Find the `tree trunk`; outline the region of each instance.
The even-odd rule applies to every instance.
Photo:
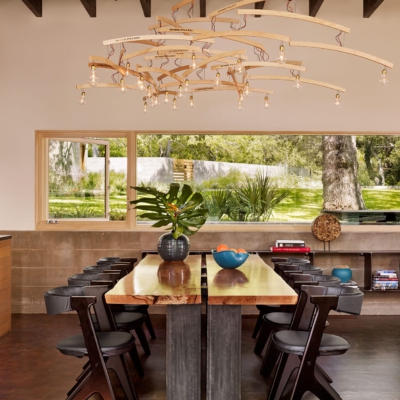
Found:
[[[366,209],[362,195],[357,173],[358,169],[356,142],[355,136],[323,136],[323,172],[322,176],[323,188],[323,199],[324,197],[323,209],[328,210],[359,210]]]

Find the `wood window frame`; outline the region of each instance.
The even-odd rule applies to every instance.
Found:
[[[47,140],[53,138],[83,138],[87,137],[110,138],[117,138],[122,137],[127,139],[127,199],[136,199],[136,192],[129,187],[136,185],[136,136],[145,134],[152,135],[156,134],[177,135],[198,135],[202,134],[213,135],[318,135],[351,135],[356,136],[360,135],[371,136],[383,135],[388,136],[400,136],[400,132],[357,132],[295,131],[250,131],[246,132],[236,131],[151,131],[140,130],[136,131],[104,131],[84,130],[80,131],[52,130],[37,130],[35,134],[35,183],[35,225],[37,230],[49,230],[62,231],[66,230],[121,231],[129,230],[143,232],[153,232],[157,230],[165,232],[164,228],[153,228],[149,225],[136,225],[136,213],[131,207],[127,212],[127,221],[101,221],[79,220],[69,221],[65,220],[57,224],[47,224],[48,180],[48,159]],[[311,224],[306,222],[297,224],[277,224],[273,223],[263,224],[206,224],[201,228],[201,232],[256,232],[309,233]],[[364,226],[358,225],[341,225],[342,232],[400,232],[400,225],[368,225]]]

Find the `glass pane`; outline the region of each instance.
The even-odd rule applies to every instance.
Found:
[[[106,174],[105,161],[105,157],[98,157],[99,152],[105,154],[105,145],[98,145],[96,150],[88,143],[83,143],[58,140],[49,140],[49,218],[61,219],[66,218],[78,218],[82,219],[99,218],[108,218],[107,214],[105,196],[105,190],[106,186],[105,181]]]
[[[309,223],[322,213],[328,203],[327,191],[334,194],[333,201],[338,210],[349,209],[342,198],[347,197],[347,189],[340,190],[340,185],[346,183],[346,173],[352,173],[355,187],[365,209],[364,213],[349,212],[337,214],[342,223],[356,224],[375,223],[400,223],[400,138],[393,136],[356,136],[278,135],[148,135],[142,134],[137,136],[137,184],[154,187],[166,192],[171,182],[185,182],[203,194],[209,213],[208,223]],[[328,185],[329,175],[332,171],[343,177],[335,189]],[[140,217],[141,212],[137,212],[137,223],[150,223]],[[322,191],[325,178],[326,192]],[[330,164],[332,157],[337,161]]]

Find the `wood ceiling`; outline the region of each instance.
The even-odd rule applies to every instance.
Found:
[[[363,18],[369,18],[377,8],[382,4],[384,0],[363,0]],[[33,13],[37,17],[42,17],[43,8],[42,5],[42,0],[22,0]],[[80,0],[83,6],[84,6],[90,17],[96,17],[96,0]],[[315,18],[324,1],[325,0],[309,0],[309,15]],[[151,0],[138,0],[140,1],[143,11],[145,17],[151,17]],[[206,17],[206,0],[200,0],[200,17]],[[259,1],[254,4],[255,9],[263,9],[266,1]],[[134,1],[139,1],[137,0],[131,0]]]

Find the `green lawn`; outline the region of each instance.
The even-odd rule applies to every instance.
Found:
[[[322,189],[292,189],[289,196],[276,208],[269,222],[288,222],[311,221],[319,215],[323,203],[322,194]],[[50,197],[50,218],[99,218],[104,217],[104,199],[93,197]],[[365,203],[368,209],[375,210],[400,210],[400,190],[386,189],[379,190],[373,189],[363,189],[363,195]],[[116,220],[121,220],[126,218],[126,206],[127,198],[123,194],[122,196],[110,196],[111,219]]]

